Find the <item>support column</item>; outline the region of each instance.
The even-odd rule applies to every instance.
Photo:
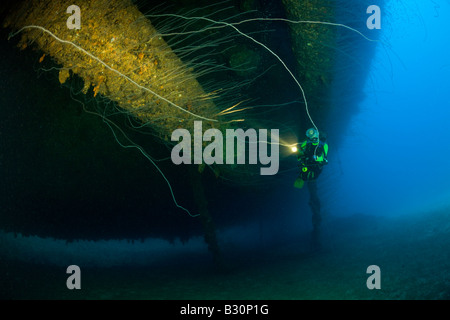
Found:
[[[310,198],[309,203],[312,213],[312,223],[313,227],[312,236],[312,245],[313,249],[318,249],[320,246],[320,226],[321,222],[320,207],[320,200],[318,196],[317,189],[317,184],[315,180],[307,182]]]
[[[203,185],[201,178],[201,174],[195,168],[193,165],[189,171],[190,179],[192,186],[194,199],[197,206],[198,213],[200,214],[200,219],[204,229],[204,238],[209,250],[212,254],[214,263],[216,266],[220,266],[221,262],[221,255],[217,239],[215,225],[214,225],[212,217],[209,212],[208,208],[208,204]]]

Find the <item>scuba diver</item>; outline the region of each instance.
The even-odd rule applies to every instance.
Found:
[[[328,144],[326,143],[324,138],[320,139],[318,130],[311,128],[306,131],[307,140],[303,141],[300,146],[296,151],[299,164],[301,171],[299,176],[294,183],[294,187],[299,188],[303,187],[305,181],[313,181],[318,178],[318,177],[322,171],[324,165],[328,163],[327,157],[328,149]]]
[[[306,180],[307,181],[310,198],[309,204],[311,208],[313,229],[312,234],[312,245],[314,249],[320,249],[319,233],[321,221],[320,206],[320,201],[317,190],[316,180],[322,171],[324,165],[328,163],[327,157],[328,151],[328,145],[325,141],[325,138],[319,139],[319,134],[318,130],[311,128],[306,131],[307,140],[301,143],[299,148],[296,150],[298,162],[301,169],[299,177],[296,180],[294,186],[297,188],[302,188]]]

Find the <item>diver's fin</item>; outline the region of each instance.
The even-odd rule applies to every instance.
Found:
[[[295,188],[301,189],[304,185],[304,179],[303,181],[300,177],[296,179],[294,185]]]

